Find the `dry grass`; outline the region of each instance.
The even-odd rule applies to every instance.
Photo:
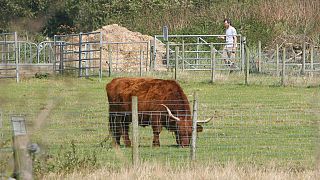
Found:
[[[143,164],[136,169],[132,168],[122,168],[118,170],[111,170],[107,168],[103,168],[93,171],[80,171],[74,172],[70,174],[50,174],[42,178],[45,179],[78,179],[76,180],[85,179],[119,179],[124,180],[135,179],[139,180],[152,179],[182,179],[187,180],[191,179],[193,180],[200,179],[198,180],[213,179],[225,179],[232,180],[245,179],[247,180],[252,179],[267,180],[271,179],[275,180],[292,179],[301,179],[305,180],[312,179],[318,179],[319,175],[316,171],[310,170],[301,170],[303,171],[279,169],[275,168],[271,165],[265,168],[259,168],[255,166],[238,166],[233,163],[224,166],[218,165],[198,165],[176,168],[178,167],[173,168],[169,165],[162,165],[154,164],[146,163],[148,164]]]

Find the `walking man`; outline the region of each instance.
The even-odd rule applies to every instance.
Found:
[[[235,68],[234,62],[236,53],[237,43],[237,34],[236,30],[231,24],[231,23],[230,19],[226,19],[228,18],[224,19],[224,25],[226,30],[225,32],[225,36],[218,37],[225,40],[225,45],[223,49],[223,53],[222,56],[224,60],[225,64],[232,68]]]

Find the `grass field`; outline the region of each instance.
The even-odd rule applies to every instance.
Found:
[[[199,98],[199,118],[205,118],[213,115],[215,119],[204,126],[204,131],[198,134],[196,163],[209,165],[214,164],[218,167],[234,162],[240,167],[252,164],[259,168],[272,164],[276,167],[301,171],[311,171],[315,169],[319,137],[319,85],[294,85],[286,87],[279,86],[278,82],[268,78],[263,82],[263,76],[252,78],[249,86],[243,85],[243,81],[235,75],[228,77],[220,76],[214,84],[209,83],[209,79],[184,76],[179,81],[192,104],[193,92],[197,91]],[[35,173],[38,177],[51,173],[70,173],[77,169],[88,171],[101,168],[115,169],[131,166],[131,149],[122,147],[118,149],[112,148],[108,128],[108,106],[104,85],[113,78],[93,79],[79,79],[64,77],[51,77],[47,79],[25,79],[17,85],[14,80],[0,80],[0,109],[3,115],[3,126],[1,130],[0,155],[0,173],[9,174],[12,170],[12,162],[11,153],[8,149],[11,145],[11,128],[9,119],[11,114],[26,114],[31,141],[40,144],[41,152],[36,155],[34,162]],[[166,130],[162,131],[160,139],[161,148],[152,148],[152,132],[150,127],[144,128],[140,127],[140,156],[143,161],[161,164],[168,164],[179,167],[189,163],[190,149],[176,147],[174,136]],[[172,78],[170,74],[162,78]]]

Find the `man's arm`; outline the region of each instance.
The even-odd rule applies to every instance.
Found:
[[[234,39],[233,44],[233,51],[236,51],[237,45],[237,36],[233,36]]]

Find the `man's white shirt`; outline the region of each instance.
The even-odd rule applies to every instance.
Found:
[[[234,36],[238,35],[237,34],[236,29],[232,26],[230,25],[228,29],[226,31],[226,47],[231,47],[232,49],[234,41]]]

